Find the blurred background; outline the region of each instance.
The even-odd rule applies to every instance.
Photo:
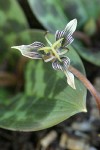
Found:
[[[26,76],[26,66],[29,60],[21,55],[19,51],[9,48],[14,45],[19,45],[24,43],[29,44],[36,39],[41,40],[41,30],[49,30],[52,34],[58,29],[62,30],[65,27],[66,23],[72,19],[77,18],[78,22],[77,30],[74,34],[75,41],[72,45],[80,56],[83,63],[86,71],[87,77],[92,83],[96,89],[100,92],[100,0],[41,0],[0,0],[0,119],[0,126],[6,128],[4,129],[0,128],[0,150],[100,150],[100,116],[94,98],[87,92],[87,113],[80,113],[75,115],[71,117],[65,121],[53,127],[39,131],[33,132],[27,132],[13,131],[7,130],[7,125],[9,128],[12,118],[9,119],[10,114],[7,113],[10,99],[13,103],[10,105],[10,109],[14,108],[20,99],[25,98],[23,92],[27,91],[30,95],[30,85],[27,86],[26,80],[27,80],[30,71],[28,71]],[[32,73],[32,77],[27,81],[31,83],[34,78]],[[4,118],[2,118],[2,114],[6,114]],[[36,29],[38,29],[38,35]],[[3,125],[6,124],[6,126]]]

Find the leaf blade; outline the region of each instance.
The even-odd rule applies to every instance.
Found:
[[[63,72],[53,70],[50,63],[44,63],[43,61],[39,60],[30,60],[27,65],[25,69],[25,88],[24,92],[17,95],[12,98],[6,99],[7,103],[6,103],[0,98],[1,99],[0,104],[0,127],[12,130],[29,131],[35,131],[50,127],[59,123],[73,115],[82,111],[84,112],[86,109],[86,89],[82,83],[76,78],[75,79],[76,89],[78,90],[73,90],[72,88],[68,86],[66,82],[66,78]],[[34,37],[34,41],[35,40],[41,41],[38,39],[40,38],[42,43],[46,44],[43,38],[42,37],[44,32],[42,30],[41,32],[37,30],[29,30],[31,31],[26,31],[17,36],[15,43],[17,44],[19,38],[20,40],[20,44],[26,42],[25,45],[26,44],[33,41],[32,37]],[[69,47],[70,50],[67,55],[70,59],[71,61],[71,65],[73,65],[83,73],[84,73],[84,68],[82,63],[79,57],[72,47]],[[52,35],[48,35],[51,37],[51,41],[53,37]],[[27,42],[26,41],[27,38]]]

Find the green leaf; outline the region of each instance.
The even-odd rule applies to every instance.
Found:
[[[36,0],[31,1],[33,0],[28,0],[29,3],[32,10],[36,16],[38,20],[42,23],[44,27],[50,31],[54,32],[55,31],[57,30],[57,27],[64,28],[66,24],[66,21],[68,21],[68,17],[67,19],[66,17],[60,6],[62,5],[59,4],[59,0],[55,1],[56,0],[47,0],[43,1],[39,0],[35,1]],[[55,22],[55,18],[56,16],[56,20]]]
[[[28,27],[27,21],[17,1],[15,0],[7,0],[5,4],[5,1],[4,0],[0,0],[0,53],[1,51],[0,56],[0,61],[2,60],[4,55],[9,55],[6,53],[9,49],[9,48],[12,44],[14,40],[14,38],[16,35],[17,34],[25,29],[29,28]]]
[[[47,0],[43,1],[39,0],[35,1],[37,0],[28,0],[29,3],[32,10],[36,16],[37,18],[44,26],[45,27],[50,31],[54,32],[58,29],[65,29],[63,28],[67,25],[66,24],[70,19],[77,18],[79,23],[78,26],[78,27],[82,26],[84,22],[88,19],[87,13],[82,2],[82,0],[62,0],[64,1],[58,0]],[[56,17],[56,22],[55,20]]]
[[[99,50],[97,51],[94,47],[94,49],[93,51],[90,47],[90,49],[85,47],[84,46],[80,41],[75,40],[73,44],[72,44],[75,49],[81,56],[82,57],[89,62],[95,65],[100,66],[100,51]]]
[[[72,89],[67,83],[65,75],[60,71],[56,71],[52,69],[51,64],[52,63],[45,63],[41,60],[30,60],[29,58],[29,62],[25,68],[25,82],[24,86],[25,88],[24,92],[18,95],[11,99],[9,97],[7,100],[8,103],[6,103],[2,100],[1,102],[0,100],[0,127],[12,130],[29,131],[35,131],[47,128],[55,125],[65,120],[71,116],[77,113],[86,111],[86,89],[80,81],[76,78],[75,79],[76,90]],[[17,36],[16,41],[14,44],[14,46],[16,42],[22,45],[23,44],[30,44],[31,42],[38,41],[44,42],[45,45],[47,43],[46,42],[44,38],[44,33],[43,31],[35,30],[31,30],[29,31],[23,32],[19,35]],[[75,51],[72,47],[69,47],[70,51],[66,54],[71,60],[71,64],[81,71],[84,75],[84,68],[82,63],[79,57]],[[50,41],[54,40],[52,35],[51,34],[49,35]]]
[[[88,0],[44,0],[46,1],[38,0],[28,0],[30,6],[34,14],[35,14],[37,18],[44,26],[46,28],[50,31],[54,32],[58,29],[63,29],[66,25],[66,23],[70,20],[74,18],[77,18],[78,22],[78,28],[79,28],[90,18],[95,18],[95,19],[99,16],[100,10],[100,1],[96,0],[91,0],[91,2]],[[56,22],[55,20],[56,17]]]
[[[91,0],[91,3],[90,0],[81,0],[82,3],[84,8],[85,8],[85,10],[89,18],[92,18],[97,19],[98,16],[99,18],[100,10],[100,1],[96,0]]]

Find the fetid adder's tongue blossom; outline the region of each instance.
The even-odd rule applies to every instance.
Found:
[[[23,56],[33,59],[43,59],[45,63],[51,61],[53,69],[58,70],[59,70],[63,71],[67,78],[67,83],[74,89],[76,89],[74,80],[74,76],[70,71],[69,73],[68,68],[70,64],[70,59],[67,57],[63,55],[68,52],[68,50],[67,46],[72,43],[74,39],[73,38],[72,36],[74,32],[76,29],[77,24],[77,20],[75,19],[71,20],[66,26],[64,30],[61,31],[57,30],[55,34],[55,43],[52,44],[45,35],[45,38],[49,46],[46,46],[42,43],[37,41],[33,43],[28,45],[14,46],[11,48],[19,49]]]

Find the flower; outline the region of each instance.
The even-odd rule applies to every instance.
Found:
[[[37,41],[33,43],[28,45],[15,46],[11,47],[17,49],[21,51],[22,55],[32,59],[42,59],[46,62],[52,61],[52,65],[53,69],[58,70],[59,70],[63,71],[67,78],[67,83],[74,89],[75,89],[74,76],[71,72],[68,71],[68,68],[70,64],[70,60],[69,58],[64,56],[64,54],[68,52],[68,45],[72,43],[74,39],[73,38],[72,36],[74,32],[76,29],[77,24],[77,20],[75,19],[71,20],[66,26],[64,30],[61,31],[57,30],[55,34],[55,43],[52,44],[49,40],[45,34],[45,38],[49,46],[46,46],[42,43]]]

